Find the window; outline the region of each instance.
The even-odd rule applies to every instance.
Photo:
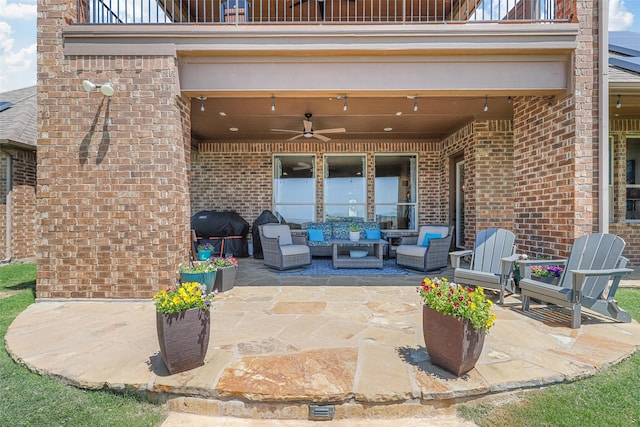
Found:
[[[276,216],[282,217],[288,224],[302,224],[315,221],[316,201],[315,160],[314,155],[275,155],[274,160],[274,180],[273,189],[274,197],[273,210]]]
[[[377,155],[375,159],[375,219],[380,225],[381,229],[416,230],[416,155]]]
[[[640,137],[631,137],[626,139],[626,215],[626,220],[640,220],[640,178],[638,175],[638,167],[640,167]]]
[[[324,210],[325,221],[334,221],[360,219],[364,221],[366,217],[366,190],[365,157],[361,155],[327,155],[325,159],[324,180]]]

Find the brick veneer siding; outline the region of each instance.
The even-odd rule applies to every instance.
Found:
[[[443,167],[441,178],[441,199],[448,200],[452,183],[449,182],[451,162],[449,160],[462,153],[465,163],[465,190],[464,197],[465,245],[472,248],[476,233],[480,230],[492,227],[504,228],[512,230],[514,226],[513,193],[513,133],[511,120],[489,121],[476,121],[468,124],[442,141],[442,151],[440,161]]]
[[[6,237],[6,216],[8,208],[6,202],[7,181],[6,179],[8,158],[9,158],[8,154],[0,151],[0,259],[5,259],[8,255]]]
[[[35,257],[38,244],[36,237],[37,213],[36,208],[36,154],[33,152],[10,148],[5,148],[0,158],[0,259],[7,259],[18,260],[31,259]],[[8,207],[6,203],[6,194],[7,188],[6,173],[9,156],[11,156],[12,172],[12,189],[10,197],[11,201]],[[6,215],[9,208],[11,209],[11,242],[10,251],[7,251]]]
[[[316,218],[323,218],[323,159],[325,154],[346,153],[366,154],[367,171],[368,217],[371,221],[375,217],[374,206],[374,168],[375,154],[386,153],[403,154],[416,154],[418,158],[418,224],[446,221],[448,205],[441,202],[438,180],[441,168],[439,158],[439,146],[438,142],[420,141],[357,141],[341,140],[324,143],[307,142],[303,143],[281,142],[277,141],[265,142],[240,141],[236,142],[212,142],[200,143],[198,152],[193,155],[191,169],[191,209],[193,214],[201,210],[236,211],[251,225],[264,209],[272,210],[273,165],[273,154],[303,153],[316,155],[316,185],[317,205]]]
[[[514,97],[514,125],[515,219],[518,250],[533,256],[567,257],[575,239],[582,235],[599,231],[598,216],[598,109],[598,1],[586,0],[577,2],[579,30],[574,61],[573,77],[575,89],[573,95],[552,98],[550,107],[549,100],[537,97]]]
[[[38,208],[40,215],[40,246],[37,258],[38,266],[36,294],[38,298],[149,298],[157,291],[175,283],[178,264],[188,259],[189,241],[189,181],[188,177],[189,147],[189,103],[176,92],[178,77],[176,58],[169,56],[120,57],[108,56],[64,56],[62,49],[61,29],[65,19],[73,18],[71,11],[64,11],[69,2],[53,0],[39,3],[38,32],[38,118]],[[99,83],[112,80],[116,91],[113,97],[104,97],[98,90],[87,94],[80,86],[83,78]]]
[[[15,150],[11,152],[12,160],[12,167],[11,216],[12,221],[11,236],[11,256],[13,260],[29,259],[34,258],[39,245],[36,232],[37,222],[36,195],[36,153],[19,150]]]
[[[640,119],[631,119],[623,120],[618,119],[611,120],[609,125],[610,135],[613,139],[613,152],[611,153],[613,161],[613,214],[610,220],[609,229],[610,233],[621,236],[627,244],[623,255],[630,259],[630,264],[635,266],[640,265],[640,222],[630,222],[626,220],[626,136],[640,137]]]

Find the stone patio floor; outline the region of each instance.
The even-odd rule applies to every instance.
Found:
[[[640,325],[617,323],[584,310],[582,328],[570,330],[568,313],[537,305],[524,315],[517,295],[508,297],[503,306],[495,305],[497,320],[486,340],[477,367],[459,379],[431,364],[422,339],[422,308],[415,288],[426,275],[422,273],[393,276],[280,276],[263,266],[261,260],[241,259],[235,288],[216,297],[211,318],[211,337],[205,365],[184,373],[169,375],[160,357],[155,324],[155,310],[152,301],[38,301],[20,314],[9,328],[5,338],[7,351],[14,359],[34,371],[86,389],[141,390],[161,401],[168,400],[172,411],[219,417],[307,420],[310,404],[335,404],[335,419],[427,418],[453,414],[456,403],[525,388],[532,388],[586,377],[631,355],[640,345]],[[640,282],[636,274],[623,282],[621,286],[637,286]],[[451,269],[427,275],[452,277]]]

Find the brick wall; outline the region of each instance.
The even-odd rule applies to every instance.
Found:
[[[576,155],[573,97],[552,101],[552,106],[548,105],[549,100],[536,97],[521,98],[516,96],[513,101],[514,109],[514,142],[515,154],[514,163],[515,185],[514,189],[517,244],[519,251],[534,257],[543,256],[567,256],[575,239],[577,230],[575,211],[581,202],[574,199],[578,193],[578,169]]]
[[[465,242],[467,247],[472,247],[477,232],[484,228],[497,227],[512,230],[514,226],[513,199],[513,131],[511,122],[502,120],[472,122],[443,140],[440,162],[443,168],[441,176],[441,199],[448,200],[451,183],[449,182],[451,162],[448,160],[462,154],[464,158],[465,180],[464,206]]]
[[[12,260],[21,260],[34,258],[38,244],[36,240],[37,213],[36,208],[36,156],[35,152],[6,148],[0,156],[0,259],[4,259],[10,256]],[[12,180],[11,202],[10,206],[11,212],[11,245],[10,254],[7,250],[6,215],[9,208],[6,203],[6,194],[7,188],[6,173],[9,156],[11,156]]]
[[[374,170],[375,153],[396,153],[417,154],[419,163],[418,170],[418,223],[447,221],[448,204],[443,204],[439,195],[438,181],[441,168],[439,162],[438,143],[426,141],[349,141],[341,140],[337,142],[317,143],[313,142],[297,143],[272,141],[268,142],[208,142],[199,144],[199,152],[193,154],[191,169],[191,210],[193,214],[201,210],[236,211],[251,225],[264,209],[272,210],[273,163],[273,154],[303,153],[316,155],[316,192],[318,201],[316,216],[322,219],[324,206],[322,201],[323,187],[323,155],[333,153],[357,153],[367,155],[368,218],[372,220],[375,216],[373,204]]]
[[[516,233],[520,252],[535,256],[567,257],[576,237],[599,231],[598,216],[598,86],[597,1],[579,1],[577,5],[579,28],[574,64],[575,89],[572,95],[548,99],[536,97],[514,97],[514,152]]]
[[[609,232],[620,236],[626,241],[627,245],[623,255],[630,259],[630,264],[635,266],[640,265],[640,222],[627,222],[626,217],[626,136],[640,137],[640,119],[631,119],[623,120],[617,119],[611,120],[609,125],[610,135],[613,139],[613,153],[611,153],[613,161],[613,214],[610,219]]]
[[[7,166],[9,156],[4,152],[0,152],[0,259],[5,259],[8,255],[6,239],[6,219],[7,209],[6,200],[7,182],[6,178]]]
[[[47,89],[38,91],[39,126],[38,149],[38,206],[41,238],[38,253],[37,298],[149,298],[157,291],[175,282],[177,265],[188,259],[189,223],[188,167],[189,125],[184,119],[190,115],[189,104],[176,93],[178,74],[175,57],[152,56],[138,57],[93,56],[77,57],[63,55],[61,29],[65,19],[73,17],[64,8],[70,3],[65,0],[50,0],[39,5],[38,32],[38,84]],[[97,91],[85,93],[80,84],[85,78],[99,84],[111,80],[117,92],[109,99]]]
[[[12,241],[12,259],[17,260],[35,257],[38,245],[36,232],[37,222],[36,195],[36,153],[16,150],[12,154],[12,171],[13,187],[11,193],[11,211],[12,225],[11,235]]]

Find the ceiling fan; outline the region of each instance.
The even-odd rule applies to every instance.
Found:
[[[319,13],[323,20],[325,20],[325,0],[316,0],[318,7],[318,9]],[[307,0],[298,0],[290,5],[289,8],[292,8],[298,6],[303,3],[309,1]],[[346,1],[353,2],[358,1],[356,0],[348,0]]]
[[[303,122],[303,130],[302,132],[294,130],[276,129],[271,129],[271,131],[293,133],[299,134],[288,139],[288,141],[294,140],[304,136],[304,137],[309,138],[313,137],[321,140],[325,142],[329,141],[331,139],[322,134],[331,133],[341,133],[346,132],[346,128],[338,128],[315,130],[313,129],[313,125],[311,121],[312,113],[306,113],[305,115],[306,119]]]
[[[299,162],[296,163],[296,166],[293,166],[292,169],[293,171],[306,170],[310,170],[312,169],[312,165],[311,163],[299,161]]]

